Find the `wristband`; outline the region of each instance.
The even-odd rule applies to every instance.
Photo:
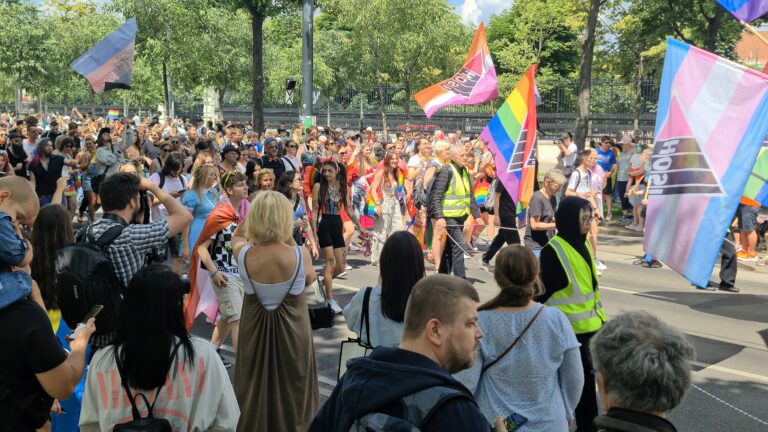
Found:
[[[210,278],[213,279],[219,272],[219,270],[216,270],[216,271],[211,274],[210,273]]]

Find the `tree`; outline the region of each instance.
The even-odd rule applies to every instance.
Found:
[[[53,43],[52,34],[52,23],[50,18],[41,13],[40,7],[28,1],[21,2],[0,2],[0,26],[3,30],[0,34],[0,56],[3,60],[0,64],[0,71],[13,80],[16,88],[16,112],[21,112],[21,90],[25,88],[33,89],[38,92],[42,89],[43,78],[46,73],[47,58]]]
[[[577,107],[577,117],[575,129],[574,140],[579,149],[583,149],[587,135],[590,112],[591,85],[595,43],[598,20],[601,7],[605,4],[607,0],[589,0],[589,9],[587,17],[586,33],[582,46],[581,60],[579,78],[579,99]]]
[[[297,7],[301,4],[299,0],[232,0],[236,6],[245,8],[249,13],[251,17],[252,43],[252,119],[254,130],[263,130],[264,126],[264,64],[263,60],[264,46],[263,27],[267,18],[274,16],[284,10]]]
[[[501,95],[508,95],[519,79],[533,63],[539,63],[537,83],[540,91],[546,91],[548,83],[556,78],[574,76],[577,69],[578,43],[579,29],[584,25],[577,15],[574,19],[574,6],[571,0],[520,0],[513,3],[509,10],[492,17],[488,29],[489,48],[496,61]]]
[[[338,16],[346,27],[350,28],[354,58],[359,59],[361,65],[358,82],[364,79],[372,78],[378,90],[379,107],[384,131],[388,131],[385,109],[385,88],[392,83],[405,85],[409,100],[414,86],[427,83],[432,84],[435,77],[454,73],[468,49],[470,32],[460,24],[446,0],[423,0],[416,2],[405,0],[328,0],[323,7],[332,15]],[[425,22],[429,25],[418,26],[415,22]],[[410,101],[405,109],[409,111]]]

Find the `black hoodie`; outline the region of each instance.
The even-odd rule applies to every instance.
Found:
[[[378,412],[402,418],[403,410],[398,402],[403,397],[424,389],[436,386],[444,386],[457,388],[471,395],[469,391],[442,368],[426,357],[410,351],[380,346],[376,348],[369,357],[351,360],[347,371],[314,419],[309,429],[310,432],[348,432],[354,420],[370,413]],[[472,399],[460,397],[448,401],[432,415],[422,431],[457,431],[490,431],[490,426]]]
[[[560,201],[555,215],[557,235],[562,238],[579,253],[590,266],[594,265],[585,243],[588,234],[581,234],[580,221],[580,213],[583,208],[589,208],[590,204],[587,200],[577,197],[565,197]],[[540,261],[541,279],[545,289],[545,293],[538,297],[537,302],[546,302],[550,296],[556,292],[565,288],[568,284],[568,278],[553,248],[549,244],[541,249]],[[597,280],[593,277],[593,287],[597,287]]]

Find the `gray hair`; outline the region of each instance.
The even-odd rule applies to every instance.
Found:
[[[561,170],[557,169],[551,169],[545,174],[544,179],[545,181],[548,180],[561,186],[563,186],[566,182],[565,176]]]
[[[613,406],[645,412],[666,412],[678,405],[691,383],[691,374],[689,362],[694,358],[694,348],[683,334],[664,323],[654,316],[646,312],[628,312],[614,318],[606,323],[590,341],[590,350],[595,368],[604,376],[606,393]]]

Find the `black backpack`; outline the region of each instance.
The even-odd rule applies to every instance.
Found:
[[[65,247],[57,251],[55,261],[55,287],[62,316],[69,327],[74,329],[94,305],[102,305],[103,309],[96,319],[96,335],[107,334],[116,329],[116,322],[122,298],[123,286],[117,277],[112,264],[105,252],[108,245],[120,235],[125,227],[121,224],[108,228],[97,240],[92,233],[94,224],[82,230],[78,234],[76,243]]]

